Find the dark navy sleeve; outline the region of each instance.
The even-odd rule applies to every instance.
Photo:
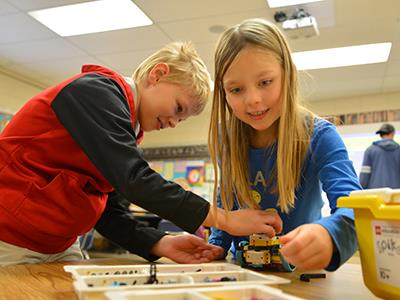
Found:
[[[145,209],[171,221],[186,231],[193,233],[203,222],[209,212],[209,202],[195,194],[184,190],[177,184],[167,181],[149,167],[148,163],[144,160],[138,148],[136,139],[132,124],[131,115],[123,90],[114,80],[97,74],[89,73],[73,81],[62,89],[52,102],[52,108],[63,125],[97,168],[121,196]]]
[[[123,204],[124,199],[116,192],[112,192],[109,196],[106,209],[94,228],[102,235],[125,249],[150,261],[153,261],[160,258],[151,254],[152,247],[166,234],[164,232],[148,226],[144,223],[137,220],[135,218],[129,210],[127,206]]]

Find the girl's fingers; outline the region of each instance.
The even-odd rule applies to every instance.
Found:
[[[281,253],[289,263],[290,263],[297,266],[297,267],[301,267],[305,266],[309,264],[315,260],[319,260],[320,251],[315,243],[309,243],[300,248],[294,248],[292,253],[286,254],[284,254],[286,253],[281,251]]]
[[[280,237],[280,240],[283,245],[287,244],[288,243],[296,237],[296,236],[299,232],[299,228],[297,228],[284,235]]]
[[[282,230],[283,224],[281,219],[279,215],[276,210],[277,209],[271,209],[271,208],[264,211],[260,211],[264,219],[265,223],[273,227],[275,232],[279,234]]]
[[[322,269],[326,267],[325,263],[323,259],[319,254],[318,252],[313,255],[308,256],[307,259],[299,260],[293,263],[299,270],[308,271],[313,270],[317,270]]]
[[[261,228],[260,232],[257,233],[262,233],[267,235],[267,236],[271,238],[275,236],[276,234],[276,233],[274,229],[271,225],[267,224],[264,224]]]

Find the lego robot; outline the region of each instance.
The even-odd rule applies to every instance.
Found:
[[[259,269],[268,269],[273,270],[290,272],[294,271],[295,267],[286,262],[282,255],[280,253],[281,244],[278,236],[271,238],[264,234],[254,234],[249,237],[249,241],[242,241],[240,242],[236,251],[236,261],[243,267],[247,267]]]

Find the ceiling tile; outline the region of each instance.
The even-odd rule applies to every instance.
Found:
[[[390,92],[399,91],[400,77],[400,75],[396,75],[398,76],[386,76],[383,83],[382,88],[382,92]]]
[[[87,64],[93,64],[102,65],[102,62],[98,60],[93,57],[88,56],[79,57],[59,60],[14,65],[13,70],[19,74],[23,74],[31,78],[43,78],[49,81],[53,84],[55,84],[79,73],[80,73],[82,65]]]
[[[110,53],[158,48],[171,41],[171,39],[162,32],[158,27],[153,25],[154,26],[148,26],[137,28],[128,29],[105,32],[68,37],[66,39],[80,48],[86,51],[90,54],[105,54]]]
[[[392,60],[400,60],[400,40],[396,41],[395,40],[392,44],[392,46],[389,59]]]
[[[0,16],[0,45],[4,44],[13,43],[24,41],[30,41],[38,39],[44,39],[57,37],[57,35],[39,23],[29,16],[22,13],[15,14],[5,15]]]
[[[186,20],[164,23],[160,23],[159,25],[162,30],[174,40],[190,40],[201,43],[207,42],[211,42],[215,43],[218,39],[220,35],[209,31],[210,26],[219,25],[229,27],[238,23],[245,19],[257,17],[267,17],[267,11],[263,10],[247,11],[231,14],[227,14],[220,16],[215,16],[204,18],[198,18],[190,20]]]
[[[267,5],[265,0],[246,0],[245,2],[241,0],[226,0],[220,1],[211,0],[195,1],[171,0],[167,1],[151,0],[136,0],[134,1],[154,22],[163,22],[194,19],[212,16],[219,16],[222,20],[224,15],[228,15],[232,13],[244,12],[254,10],[266,9]]]
[[[400,59],[398,60],[390,60],[390,63],[388,63],[386,68],[385,77],[396,76],[400,76]]]
[[[319,81],[335,82],[336,81],[348,81],[357,80],[365,78],[381,78],[385,73],[386,67],[386,63],[377,63],[375,64],[371,64],[333,68],[322,69],[312,70],[307,71],[312,77]]]
[[[14,7],[8,3],[2,0],[0,0],[0,15],[1,15],[9,14],[18,13],[18,10]]]
[[[33,62],[67,58],[73,57],[82,56],[86,55],[86,53],[78,48],[72,45],[68,42],[60,38],[56,38],[56,39],[33,41],[21,43],[17,43],[6,45],[0,45],[0,56],[6,57],[15,63],[28,63]]]
[[[144,50],[125,52],[118,52],[110,54],[102,54],[95,56],[100,60],[108,65],[115,70],[130,69],[129,75],[138,67],[140,63],[153,53],[159,49],[157,48],[155,49]]]

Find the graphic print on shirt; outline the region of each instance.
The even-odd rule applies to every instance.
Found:
[[[254,180],[251,180],[252,193],[252,197],[256,204],[261,206],[261,201],[262,199],[261,194],[259,191],[260,189],[264,191],[265,191],[267,187],[267,183],[264,175],[262,171],[261,170],[257,170],[256,173]]]

